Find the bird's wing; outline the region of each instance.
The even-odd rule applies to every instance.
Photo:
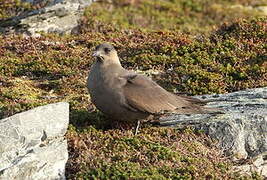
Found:
[[[202,106],[205,105],[209,102],[211,101],[206,100],[202,100],[192,97],[185,95],[179,95],[175,94],[178,96],[194,104],[197,104]]]
[[[161,87],[156,83],[144,75],[140,75],[131,73],[120,77],[125,80],[123,87],[123,94],[125,98],[127,105],[139,111],[151,113],[159,113],[167,111],[175,112],[183,114],[199,113],[203,113],[201,107],[193,103],[186,98],[175,95],[167,91]]]

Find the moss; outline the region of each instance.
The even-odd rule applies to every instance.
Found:
[[[2,0],[0,4],[0,20],[9,18],[10,17],[17,15],[19,13],[29,10],[33,8],[29,3],[23,2],[20,0]]]
[[[245,18],[259,16],[263,14],[255,9],[246,7],[253,7],[266,4],[264,0],[255,2],[251,1],[247,1],[215,0],[182,0],[160,1],[139,0],[141,1],[124,2],[126,1],[117,1],[113,3],[96,3],[86,9],[85,15],[89,20],[90,29],[98,29],[105,24],[110,24],[122,29],[135,28],[163,30],[167,29],[191,34],[202,33],[207,33],[211,31],[214,25],[217,25],[225,21],[232,21],[239,18]],[[105,8],[105,11],[101,10]]]
[[[83,157],[83,166],[75,166],[77,162],[75,162],[73,158],[69,163],[78,168],[78,172],[74,177],[74,173],[69,174],[69,178],[74,179],[84,178],[107,179],[127,179],[132,178],[136,179],[141,178],[171,179],[175,178],[182,179],[188,179],[209,176],[214,176],[215,168],[217,177],[224,177],[225,170],[230,168],[228,161],[214,162],[210,162],[209,156],[218,156],[217,152],[213,148],[209,147],[203,143],[207,138],[204,134],[194,135],[191,130],[180,131],[179,134],[176,130],[167,128],[153,128],[143,128],[139,135],[133,136],[132,131],[110,131],[100,132],[92,128],[88,129],[85,133],[73,135],[73,133],[69,138],[69,142],[71,150]],[[192,138],[200,142],[193,145],[190,142]],[[78,146],[73,145],[73,142],[77,144],[82,143],[84,147]],[[195,150],[187,151],[188,148]],[[194,156],[198,154],[197,158]]]

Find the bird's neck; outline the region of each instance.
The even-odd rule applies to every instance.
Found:
[[[124,68],[119,64],[115,63],[111,63],[107,65],[105,65],[101,63],[96,63],[93,68],[97,71],[94,72],[99,75],[96,76],[98,77],[98,81],[103,81],[109,83],[109,81],[113,80],[115,78],[122,72]]]
[[[105,64],[108,65],[116,65],[121,66],[121,64],[118,56],[117,53],[112,53],[109,58],[109,59],[105,61]]]
[[[96,62],[95,67],[96,65],[96,69],[99,69],[101,71],[110,71],[116,69],[116,70],[121,69],[123,69],[119,60],[115,61],[115,59],[111,59],[113,60],[106,60],[104,63],[100,62]]]
[[[115,57],[110,57],[109,59],[105,59],[103,63],[102,62],[100,66],[103,68],[109,68],[109,66],[115,66],[122,67],[120,61],[119,62],[119,57],[117,56],[113,56]]]

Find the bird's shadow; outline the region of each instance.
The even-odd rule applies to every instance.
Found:
[[[93,111],[83,110],[72,110],[70,113],[70,124],[75,127],[75,129],[79,131],[83,131],[92,126],[93,127],[98,130],[103,130],[103,131],[119,129],[117,130],[135,130],[137,123],[138,122],[122,122],[114,120],[109,118],[99,111],[97,110]],[[159,126],[159,123],[143,122],[141,127],[148,127],[152,125],[155,126]]]
[[[81,110],[71,110],[70,115],[70,124],[76,128],[77,130],[82,131],[90,126],[92,126],[96,128],[96,129],[107,130],[112,128],[111,123],[110,125],[109,119],[100,112],[96,110],[95,111]]]

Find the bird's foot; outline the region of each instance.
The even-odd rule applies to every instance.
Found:
[[[140,125],[140,121],[138,119],[135,131],[135,135],[134,133],[135,137],[138,133],[138,130]]]

